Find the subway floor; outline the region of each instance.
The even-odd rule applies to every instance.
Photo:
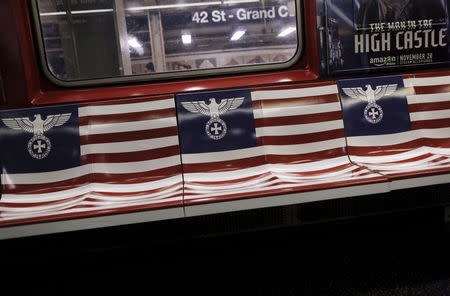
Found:
[[[172,236],[167,232],[164,239],[155,240],[152,232],[143,225],[15,240],[0,243],[2,258],[1,278],[4,288],[12,287],[15,292],[26,291],[65,294],[117,293],[159,295],[190,293],[197,295],[344,295],[379,296],[390,295],[450,295],[450,231],[443,221],[443,208],[430,209],[303,226],[239,233],[166,239]]]

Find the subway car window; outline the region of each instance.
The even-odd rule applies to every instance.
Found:
[[[174,76],[186,72],[193,74],[196,70],[213,69],[231,69],[254,65],[284,65],[299,54],[299,3],[295,0],[224,0],[220,1],[192,0],[37,0],[35,14],[42,43],[41,53],[51,75],[61,81],[76,81],[111,78],[128,78],[145,74],[150,78],[159,74]]]

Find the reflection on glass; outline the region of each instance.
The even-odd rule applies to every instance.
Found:
[[[240,39],[241,39],[241,38],[246,32],[246,30],[236,30],[238,31],[234,32],[230,40],[232,41],[236,41]]]
[[[50,71],[59,79],[67,81],[135,75],[158,72],[189,71],[198,69],[221,68],[257,64],[283,63],[291,59],[297,51],[297,20],[294,0],[222,0],[218,1],[194,0],[168,0],[164,1],[146,0],[36,0],[38,4],[46,57]]]
[[[285,37],[296,31],[296,27],[286,27],[288,28],[284,28],[278,35],[278,37]]]
[[[182,34],[182,38],[183,44],[191,44],[192,42],[192,35],[188,34],[184,34],[183,36]]]

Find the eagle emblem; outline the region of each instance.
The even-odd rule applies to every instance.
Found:
[[[398,89],[398,84],[392,84],[377,86],[375,91],[370,84],[366,84],[366,91],[362,87],[346,88],[342,89],[345,94],[351,98],[360,99],[369,102],[364,111],[365,119],[369,122],[373,124],[377,124],[383,119],[384,115],[383,109],[375,101],[383,97],[392,95]]]
[[[226,136],[227,130],[227,126],[225,122],[219,116],[229,111],[234,110],[241,106],[244,101],[245,97],[239,97],[235,98],[230,98],[221,100],[219,105],[214,97],[208,100],[211,102],[207,105],[205,101],[181,102],[182,106],[187,110],[193,113],[200,113],[210,117],[209,121],[207,122],[205,127],[205,131],[209,138],[215,140],[219,140]]]
[[[26,117],[22,118],[9,118],[1,119],[6,126],[14,130],[23,130],[34,135],[28,142],[28,151],[31,156],[36,159],[43,159],[48,156],[51,150],[52,146],[50,139],[44,135],[44,132],[48,131],[54,127],[62,126],[70,119],[71,113],[48,115],[45,120],[42,119],[41,114],[34,114],[34,121]]]

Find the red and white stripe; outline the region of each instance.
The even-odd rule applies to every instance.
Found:
[[[422,175],[441,173],[450,173],[450,76],[443,76],[439,77],[411,78],[404,79],[405,87],[410,90],[407,99],[411,122],[411,130],[406,132],[377,136],[349,137],[348,142],[350,158],[356,163],[394,179],[400,179]]]
[[[307,87],[274,88],[252,91],[252,97],[256,129],[257,147],[231,151],[193,154],[183,154],[182,159],[185,185],[184,198],[187,205],[216,202],[229,200],[323,189],[361,184],[368,182],[381,182],[386,180],[378,175],[351,163],[347,156],[341,108],[336,85],[323,84]]]
[[[174,207],[180,207],[180,216],[182,216],[182,181],[175,107],[173,96],[156,99],[142,99],[80,105],[79,110],[81,155],[81,166],[65,170],[43,173],[17,174],[1,174],[3,190],[0,206],[0,226],[22,223],[89,216],[108,213],[109,214]]]
[[[87,104],[79,106],[81,154],[81,166],[56,172],[29,174],[1,174],[3,192],[0,204],[0,226],[111,214],[120,214],[159,209],[176,209],[178,213],[170,212],[171,218],[206,213],[202,205],[218,202],[235,203],[229,209],[255,208],[262,205],[248,204],[249,200],[273,205],[294,203],[331,198],[324,195],[349,196],[353,188],[358,195],[387,191],[396,179],[427,175],[440,174],[426,182],[449,182],[446,173],[450,172],[450,76],[405,78],[405,85],[414,92],[407,96],[413,130],[404,133],[389,135],[345,138],[341,107],[336,84],[326,83],[259,89],[252,92],[257,142],[257,147],[221,152],[180,155],[175,107],[173,97]],[[422,186],[417,182],[410,186]],[[394,181],[388,184],[391,177]]]

